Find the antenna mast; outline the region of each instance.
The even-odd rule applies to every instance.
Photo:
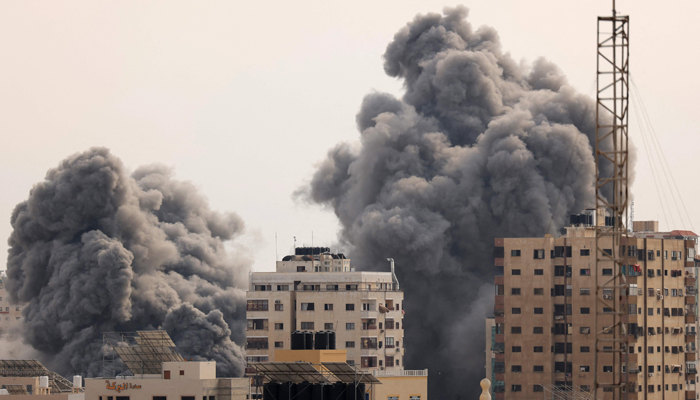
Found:
[[[596,302],[595,377],[594,398],[611,398],[615,400],[628,400],[628,393],[635,393],[638,388],[631,371],[637,371],[636,360],[630,358],[628,351],[631,336],[638,332],[630,332],[630,327],[636,328],[636,317],[629,314],[629,283],[636,283],[636,276],[627,276],[624,265],[634,264],[637,260],[628,260],[627,247],[628,231],[625,225],[628,220],[628,126],[629,72],[628,68],[629,46],[629,16],[617,16],[615,0],[613,0],[613,13],[611,17],[597,17],[597,65],[596,132],[595,158],[596,164],[596,206],[597,216],[596,239]],[[603,269],[613,269],[613,277],[602,276]],[[605,365],[612,365],[612,373],[602,370]]]

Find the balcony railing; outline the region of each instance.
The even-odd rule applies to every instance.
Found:
[[[428,376],[428,369],[422,370],[413,370],[389,369],[387,370],[374,370],[372,374],[376,377],[385,377],[406,376]]]

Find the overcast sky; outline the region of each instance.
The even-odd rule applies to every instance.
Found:
[[[0,2],[0,183],[0,252],[6,254],[10,214],[15,205],[26,198],[32,186],[65,157],[93,146],[107,146],[130,168],[156,162],[174,167],[177,178],[193,181],[217,210],[238,212],[248,225],[245,242],[252,250],[256,270],[274,270],[276,232],[280,257],[291,250],[295,235],[298,245],[310,245],[313,230],[315,246],[334,243],[338,225],[332,212],[292,200],[292,193],[306,182],[328,149],[338,142],[358,139],[354,116],[364,95],[374,90],[401,95],[401,84],[383,73],[381,55],[394,34],[418,13],[441,12],[444,6],[467,5],[473,26],[490,25],[499,31],[505,51],[526,63],[543,56],[559,65],[576,89],[594,97],[596,16],[610,14],[611,0],[482,0],[460,3],[430,0],[285,1],[261,2],[219,1],[119,1],[4,1]],[[700,76],[697,72],[700,58],[695,45],[700,35],[700,1],[670,2],[618,0],[618,9],[631,16],[631,71],[691,219],[681,220],[682,204],[669,198],[661,203],[633,111],[630,134],[639,149],[635,188],[635,219],[661,219],[661,229],[700,229],[700,210],[693,206],[700,189],[696,181]]]

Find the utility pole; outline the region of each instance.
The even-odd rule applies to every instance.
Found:
[[[628,121],[629,75],[628,63],[629,53],[629,17],[618,15],[613,1],[612,17],[597,17],[597,73],[595,158],[596,162],[596,304],[595,377],[594,398],[628,400],[628,394],[636,392],[636,374],[632,375],[632,369],[636,370],[636,361],[630,358],[629,350],[630,336],[638,332],[630,332],[630,326],[636,328],[636,310],[634,316],[630,315],[629,298],[629,283],[636,283],[636,276],[628,276],[623,266],[636,263],[627,261],[629,250],[627,245],[628,231],[626,226],[628,213]],[[603,269],[612,269],[612,276],[602,276]],[[604,370],[604,366],[612,365],[612,371]]]

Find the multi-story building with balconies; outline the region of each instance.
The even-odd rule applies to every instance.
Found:
[[[9,294],[5,288],[5,284],[7,277],[4,273],[4,271],[0,271],[0,332],[8,328],[12,325],[17,323],[17,321],[21,319],[22,306],[17,304],[11,304],[10,301]]]
[[[255,272],[251,274],[249,290],[247,294],[247,357],[249,362],[275,361],[274,349],[291,349],[291,333],[297,331],[334,331],[336,348],[347,350],[347,362],[360,367],[364,370],[402,370],[404,354],[403,307],[403,293],[393,272],[375,272],[355,271],[343,254],[331,254],[329,248],[297,248],[294,255],[287,256],[276,263],[276,272]]]
[[[583,224],[566,228],[566,235],[558,237],[495,239],[495,266],[496,270],[495,333],[491,348],[495,353],[493,390],[496,399],[540,399],[548,385],[563,387],[580,387],[584,392],[594,389],[594,371],[596,348],[596,313],[600,330],[613,337],[604,327],[612,325],[612,309],[600,301],[596,312],[596,271],[600,283],[613,277],[612,262],[596,264],[596,248],[595,227]],[[621,253],[626,255],[622,271],[627,281],[629,297],[625,312],[627,324],[617,335],[626,335],[629,343],[625,350],[629,364],[627,393],[630,399],[696,399],[697,310],[696,299],[697,289],[695,259],[698,236],[688,231],[656,232],[658,224],[635,222],[635,229],[621,246]],[[613,368],[624,368],[613,362],[612,343],[599,343],[598,373],[601,380],[612,381]],[[601,289],[603,299],[615,302],[613,289]],[[612,393],[599,389],[598,398],[612,398]]]

